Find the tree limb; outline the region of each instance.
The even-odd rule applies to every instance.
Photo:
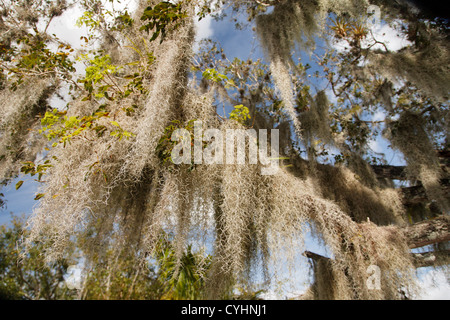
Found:
[[[437,266],[446,265],[449,260],[450,262],[450,250],[443,250],[441,251],[431,251],[420,253],[411,253],[411,257],[416,268]],[[301,254],[317,262],[322,261],[329,261],[332,259],[315,253],[310,251],[306,251]]]
[[[385,178],[399,180],[404,180],[408,179],[407,175],[405,171],[406,167],[404,166],[380,165],[370,165],[376,175],[380,178]],[[437,156],[439,160],[442,169],[445,173],[450,167],[450,150],[437,150]]]
[[[385,178],[399,180],[405,180],[407,177],[405,173],[405,166],[380,165],[372,165],[371,167],[378,178]]]
[[[403,231],[406,237],[408,245],[411,249],[444,242],[450,240],[450,216],[446,215],[443,215],[436,218],[419,222],[407,227],[403,228]],[[431,266],[437,257],[450,257],[450,250],[444,250],[442,251],[420,253],[412,253],[412,256],[417,265],[422,266]],[[330,258],[328,258],[310,251],[306,251],[302,253],[306,257],[317,261]]]
[[[419,222],[405,228],[404,232],[408,242],[409,248],[416,248],[424,246],[438,243],[448,241],[450,240],[450,218],[447,214],[439,217],[432,219]]]
[[[437,251],[433,251],[420,253],[413,253],[411,254],[416,268],[425,267],[445,265],[450,261],[450,250],[441,250]]]

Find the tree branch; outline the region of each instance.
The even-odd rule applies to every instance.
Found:
[[[411,254],[416,268],[424,267],[437,266],[446,265],[450,260],[450,250],[440,250],[438,251],[434,251],[419,253],[413,253]]]
[[[403,201],[404,205],[411,205],[430,202],[430,199],[429,199],[425,189],[421,184],[416,186],[400,188],[403,196]],[[450,179],[441,179],[441,185],[446,194],[450,194]]]
[[[411,257],[416,268],[437,266],[446,265],[449,260],[450,262],[450,250],[443,250],[441,251],[431,251],[420,253],[411,253]],[[317,262],[322,261],[331,261],[331,258],[326,257],[315,253],[310,251],[306,251],[301,254],[306,257],[312,259]]]
[[[400,180],[404,180],[407,178],[405,172],[405,166],[380,165],[372,165],[371,167],[378,178],[384,178]]]
[[[406,180],[407,176],[405,172],[406,166],[378,165],[371,165],[372,169],[379,178],[384,178],[400,180]],[[442,169],[445,173],[450,167],[450,150],[439,150],[436,152]],[[442,184],[446,184],[445,180]]]
[[[404,232],[408,242],[409,248],[416,248],[428,245],[444,242],[450,240],[450,218],[448,215],[444,215],[433,219],[422,221],[405,228]]]

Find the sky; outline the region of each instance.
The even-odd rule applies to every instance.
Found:
[[[264,56],[255,36],[249,27],[242,30],[236,30],[232,21],[226,17],[218,22],[209,16],[196,22],[197,31],[196,42],[207,37],[220,43],[223,47],[229,59],[237,57],[241,60],[263,58]],[[0,224],[7,224],[10,220],[10,213],[30,215],[37,202],[33,200],[40,184],[27,177],[20,177],[2,189],[7,201],[7,208],[0,212]],[[310,275],[307,271],[308,266],[306,257],[299,259],[302,267],[295,270],[293,274],[286,273],[285,278],[263,296],[267,299],[280,299],[298,296],[306,289],[306,284],[310,279]],[[78,8],[73,8],[54,20],[50,26],[50,33],[54,33],[61,39],[71,43],[76,49],[81,46],[80,36],[86,35],[86,29],[75,26],[76,21],[83,11]],[[415,299],[441,299],[450,300],[450,286],[444,273],[439,271],[431,271],[421,267],[420,274],[421,285],[424,289],[424,293]],[[395,29],[387,25],[377,25],[372,32],[377,40],[386,42],[389,49],[395,51],[409,45],[406,39],[400,35]],[[401,155],[387,148],[388,142],[381,137],[377,137],[370,142],[371,148],[377,152],[383,152],[387,154],[390,164],[405,164]],[[326,250],[315,241],[306,241],[305,249],[320,254],[329,256]],[[72,268],[68,277],[70,283],[76,283],[79,273],[76,268]],[[131,12],[135,6],[134,0],[122,1],[122,5]],[[66,102],[55,98],[51,101],[53,106],[60,107],[64,106]],[[15,185],[18,180],[26,180],[19,191],[15,191]],[[380,111],[374,115],[377,120],[382,120],[386,116]],[[344,50],[344,46],[341,42],[334,45],[337,50]],[[296,279],[295,286],[290,285],[291,279]],[[78,64],[78,72],[82,72],[83,67]]]
[[[209,17],[197,23],[198,31],[197,41],[203,37],[209,37],[222,45],[226,54],[231,61],[235,56],[242,60],[264,58],[264,56],[256,38],[250,27],[240,30],[235,30],[234,23],[225,18],[224,20],[217,21]],[[436,271],[429,268],[420,268],[418,273],[420,277],[419,284],[423,291],[414,299],[433,300],[450,300],[450,287],[449,280],[443,271]],[[305,285],[310,279],[310,275],[305,273],[305,259],[300,259],[302,267],[294,271],[294,274],[286,273],[286,283],[280,283],[280,287],[274,287],[264,295],[264,299],[278,299],[296,297],[303,293],[306,287]],[[412,44],[398,30],[401,26],[399,22],[394,22],[394,26],[382,23],[374,25],[372,31],[375,39],[384,42],[390,51],[397,51]],[[370,147],[376,152],[385,153],[389,164],[396,165],[404,165],[405,161],[400,153],[388,148],[389,142],[380,136],[378,136],[370,142]],[[318,245],[316,241],[306,241],[304,249],[326,256],[330,255],[324,247]],[[380,111],[374,115],[374,121],[383,120],[385,116],[384,112]],[[297,280],[294,288],[288,284],[294,276]],[[337,43],[334,48],[338,50],[343,50],[342,44]],[[382,49],[381,45],[377,46],[373,49]],[[301,59],[308,59],[305,55]]]

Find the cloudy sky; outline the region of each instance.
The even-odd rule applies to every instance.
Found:
[[[221,43],[229,59],[237,57],[243,60],[250,58],[254,59],[264,57],[250,27],[243,30],[235,30],[233,22],[226,18],[221,21],[216,21],[209,16],[196,23],[197,27],[197,41],[207,37]],[[38,187],[38,183],[24,177],[19,179],[27,180],[19,191],[14,190],[15,181],[2,189],[7,201],[7,209],[0,212],[0,224],[7,223],[10,218],[9,211],[18,214],[30,214],[37,203],[33,199]],[[86,35],[86,30],[75,26],[77,19],[81,16],[82,12],[81,8],[75,7],[53,21],[50,27],[50,33],[54,33],[60,38],[70,43],[75,47],[80,47],[82,43],[80,37]],[[420,270],[421,285],[425,291],[416,299],[450,299],[450,286],[444,273],[439,271]],[[385,42],[390,50],[396,51],[410,44],[394,27],[380,24],[373,27],[373,34],[377,40]],[[305,270],[307,266],[303,260],[302,264],[303,268],[299,268],[294,275],[297,280],[295,288],[282,284],[280,290],[274,290],[266,294],[265,298],[283,298],[291,296],[298,296],[305,288],[305,283],[309,280],[309,276]],[[388,143],[379,136],[371,141],[371,147],[374,151],[387,153],[391,164],[400,164],[404,161],[400,155],[387,148]],[[325,249],[312,242],[306,244],[306,249],[321,254],[326,254]],[[130,12],[135,8],[135,0],[122,1],[122,6],[126,7]],[[335,48],[339,50],[345,50],[345,43],[336,43]],[[66,102],[53,99],[54,105],[63,106]],[[382,111],[374,116],[381,121],[385,116]],[[79,276],[78,272],[73,272],[70,280],[77,282],[73,278]],[[291,275],[286,277],[286,282],[290,279]]]

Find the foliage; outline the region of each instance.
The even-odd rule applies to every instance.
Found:
[[[155,270],[155,266],[150,264],[137,270],[136,265],[138,262],[134,256],[125,254],[117,259],[113,250],[108,250],[105,255],[97,255],[90,259],[90,266],[83,270],[81,279],[84,283],[79,292],[81,299],[88,300],[154,300],[161,299],[162,291],[162,286],[159,282],[157,274]],[[109,259],[115,259],[116,263],[112,268],[109,264]]]
[[[176,4],[170,3],[172,2],[162,1],[157,4],[153,7],[149,6],[145,9],[141,17],[141,20],[147,22],[146,24],[141,27],[141,30],[144,30],[148,32],[155,29],[151,38],[150,37],[150,41],[154,41],[160,34],[161,36],[160,44],[162,43],[169,32],[172,32],[179,28],[183,20],[187,17],[187,13],[183,9],[183,1],[180,1]]]
[[[118,265],[111,269],[108,265],[108,260],[114,258],[114,252],[110,251],[104,256],[99,256],[91,261],[92,267],[87,270],[84,275],[86,283],[82,289],[71,289],[66,285],[69,265],[73,266],[79,261],[75,248],[82,245],[85,239],[80,238],[73,244],[74,248],[69,255],[68,259],[59,260],[52,264],[45,263],[41,253],[45,246],[45,242],[34,243],[24,258],[21,254],[23,249],[21,238],[27,235],[24,218],[13,217],[10,226],[0,225],[0,298],[9,300],[24,299],[38,299],[55,300],[80,298],[90,300],[107,299],[134,300],[147,299],[201,299],[205,274],[208,270],[211,258],[203,256],[202,252],[194,252],[190,245],[183,254],[182,265],[177,267],[174,248],[171,242],[166,239],[161,238],[158,254],[147,266],[140,269],[136,273],[136,263],[140,263],[132,256],[125,254],[118,260]]]
[[[47,41],[43,35],[42,36],[36,28],[33,34],[28,34],[17,40],[17,46],[1,46],[2,49],[1,54],[3,59],[0,65],[0,71],[7,70],[8,74],[16,76],[16,78],[12,85],[14,89],[23,82],[24,77],[29,76],[57,76],[64,80],[69,81],[72,79],[72,74],[75,70],[73,61],[69,57],[74,50],[70,45],[60,44],[57,52],[51,51],[47,45]]]
[[[94,13],[90,11],[85,11],[83,15],[77,20],[77,27],[78,25],[80,27],[84,25],[90,29],[91,32],[93,30],[100,26],[100,21],[95,20],[94,17]]]
[[[198,299],[202,297],[205,283],[204,279],[210,265],[211,257],[205,255],[201,252],[194,252],[190,244],[182,254],[181,262],[177,260],[173,242],[162,234],[159,241],[157,254],[149,259],[147,263],[136,270],[136,264],[139,264],[139,259],[126,253],[116,258],[113,250],[108,251],[105,256],[97,255],[91,262],[93,266],[87,274],[86,284],[83,290],[83,299],[154,299],[169,300]],[[115,266],[111,268],[108,264],[109,258],[117,261]]]
[[[31,161],[23,162],[23,165],[20,170],[24,175],[30,174],[31,178],[37,174],[38,178],[34,180],[38,182],[43,182],[42,179],[43,175],[46,174],[47,170],[52,167],[50,163],[52,162],[48,159],[41,164],[37,164],[37,165],[33,162]],[[17,191],[23,184],[24,182],[25,181],[21,180],[16,183],[15,188]],[[34,200],[38,200],[44,196],[44,194],[40,193],[38,193],[35,198]],[[56,157],[53,158],[56,159]]]
[[[8,227],[4,225],[0,226],[0,297],[4,299],[31,299],[35,300],[44,299],[48,300],[61,299],[72,299],[74,292],[68,289],[64,284],[64,277],[71,260],[61,259],[52,264],[45,263],[41,253],[46,245],[45,242],[35,243],[23,258],[21,255],[22,248],[20,244],[22,236],[27,236],[28,232],[25,226],[23,218],[14,217],[11,221],[11,226]]]
[[[205,286],[205,279],[210,267],[211,261],[211,256],[205,256],[200,252],[193,252],[192,246],[188,245],[180,260],[176,256],[176,251],[172,243],[166,240],[162,240],[159,246],[157,258],[159,262],[158,276],[164,287],[164,293],[161,299],[174,300],[193,300],[203,298]]]
[[[88,98],[89,100],[94,90],[95,85],[103,84],[102,86],[98,86],[97,91],[94,96],[97,98],[101,98],[105,97],[109,100],[108,89],[113,88],[122,92],[112,77],[119,69],[119,67],[111,64],[111,59],[109,55],[101,56],[100,55],[89,61],[89,65],[86,69],[86,75],[84,79],[77,80],[78,82],[83,83],[85,89],[89,94]]]
[[[277,94],[272,82],[270,75],[269,67],[260,59],[254,61],[250,59],[245,61],[235,57],[231,62],[227,57],[223,49],[219,44],[206,39],[201,42],[200,50],[194,62],[194,71],[204,70],[201,77],[225,89],[228,96],[232,98],[234,105],[246,105],[249,111],[249,116],[253,112],[250,106],[258,104],[258,112],[274,118],[278,122],[282,121],[285,117],[282,107],[282,102]],[[223,70],[221,74],[218,70]]]
[[[50,112],[46,112],[41,121],[42,128],[38,132],[42,134],[50,141],[54,141],[51,146],[54,147],[61,143],[64,147],[74,139],[90,139],[88,135],[83,133],[89,132],[98,138],[102,136],[109,131],[111,137],[116,137],[119,141],[124,138],[128,139],[136,136],[131,132],[124,130],[120,124],[116,121],[112,121],[100,123],[103,119],[109,118],[110,112],[106,110],[107,105],[101,105],[92,115],[80,117],[72,116],[68,117],[66,112],[55,109]],[[53,167],[50,159],[46,159],[43,163],[39,164],[29,161],[24,162],[20,170],[25,175],[29,174],[32,177],[37,174],[38,176],[37,182],[42,182],[42,176],[46,173],[49,168]],[[131,106],[122,110],[129,114],[135,111]],[[107,175],[100,169],[96,169],[93,174],[101,172],[107,182]],[[25,181],[21,180],[16,183],[16,190],[20,188]],[[45,195],[39,192],[34,199],[38,200]],[[89,167],[89,171],[98,165],[98,161]],[[58,160],[54,155],[51,160]]]
[[[247,120],[251,119],[248,108],[242,105],[236,105],[233,110],[230,114],[230,119],[234,120],[242,124],[245,124]]]
[[[103,135],[108,128],[104,125],[99,123],[101,119],[109,117],[110,113],[106,109],[106,105],[102,105],[91,115],[80,118],[75,116],[68,117],[65,112],[61,112],[55,109],[51,112],[46,112],[45,116],[41,119],[42,129],[40,129],[40,133],[44,134],[49,141],[58,140],[51,145],[55,148],[60,142],[64,146],[73,139],[78,137],[87,130],[94,132],[99,137]],[[124,130],[117,121],[110,121],[110,128],[114,128],[109,135],[117,137],[120,141],[124,137],[127,139],[135,135],[132,133]]]
[[[79,27],[84,26],[88,28],[88,37],[81,36],[86,42],[86,43],[100,39],[102,33],[111,36],[115,33],[123,33],[130,29],[135,22],[127,10],[118,10],[114,7],[114,3],[116,0],[101,1],[95,0],[81,0],[81,6],[86,10],[77,21],[76,25]],[[105,7],[108,2],[112,5],[110,9]]]
[[[172,161],[172,151],[177,142],[172,140],[173,133],[178,129],[184,129],[190,132],[191,141],[190,145],[193,146],[194,144],[194,123],[195,119],[189,120],[184,127],[179,120],[173,120],[169,126],[165,127],[164,132],[158,142],[156,149],[157,154],[159,159],[165,164]]]
[[[342,17],[338,17],[331,22],[330,29],[334,31],[336,38],[341,39],[351,38],[355,41],[360,41],[368,35],[368,29],[364,26],[362,22],[355,21],[355,20]]]
[[[46,32],[55,11],[49,1],[15,1],[0,19],[1,39],[1,109],[5,117],[0,123],[1,171],[7,180],[20,170],[46,185],[44,191],[35,196],[54,195],[41,200],[32,219],[31,243],[47,233],[55,243],[48,243],[51,258],[62,254],[65,243],[81,228],[89,229],[92,242],[83,244],[90,266],[84,298],[156,298],[179,299],[223,296],[232,284],[242,288],[246,297],[253,268],[261,266],[268,281],[269,263],[281,261],[275,254],[297,253],[307,224],[313,226],[314,233],[327,245],[335,259],[329,270],[335,277],[330,289],[335,298],[398,298],[398,288],[413,287],[412,262],[401,228],[406,225],[407,198],[396,180],[375,175],[374,164],[387,164],[390,158],[373,148],[375,139],[383,138],[402,153],[407,163],[402,185],[425,190],[424,206],[434,206],[439,213],[447,213],[449,206],[444,187],[448,182],[447,166],[439,161],[436,150],[448,148],[448,52],[444,28],[382,1],[387,23],[394,23],[400,15],[403,26],[397,30],[414,42],[396,53],[375,37],[369,25],[365,24],[367,1],[265,1],[217,1],[219,5],[231,6],[232,19],[244,11],[266,55],[264,59],[229,59],[220,45],[210,40],[201,42],[199,51],[193,54],[195,9],[200,20],[213,13],[212,0],[140,3],[138,15],[106,8],[115,1],[82,0],[85,11],[78,23],[89,28],[86,46],[78,55],[86,65],[86,75],[73,79],[72,48]],[[223,130],[245,126],[257,129],[279,129],[281,153],[277,159],[290,159],[293,164],[272,177],[262,176],[260,164],[204,166],[187,165],[174,169],[169,160],[176,143],[171,139],[174,130],[184,128],[192,135],[194,119],[201,119],[208,127]],[[380,292],[368,292],[363,284],[367,264],[382,264],[385,286]],[[46,100],[61,88],[61,83],[70,83],[74,101],[63,110],[51,109]],[[41,76],[40,86],[54,89],[30,91],[35,97],[15,106],[7,101],[10,94],[23,92],[26,81],[31,84]],[[54,147],[41,162],[35,160],[36,151],[30,149],[40,120],[40,132]],[[188,240],[210,241],[210,231],[214,236],[214,256],[193,253]],[[162,229],[175,232],[172,242],[161,242],[157,233]],[[140,268],[152,254],[157,256],[156,268]],[[228,119],[217,114],[219,107],[231,109]]]
[[[68,82],[72,81],[72,77],[75,70],[73,62],[70,58],[70,54],[75,50],[69,45],[63,42],[54,35],[48,35],[47,29],[53,18],[61,15],[68,7],[66,1],[24,1],[20,0],[18,1],[13,1],[8,5],[2,2],[2,23],[0,27],[3,34],[0,40],[0,69],[3,80],[10,79],[14,88],[21,84],[24,79],[32,77],[57,77]],[[56,51],[51,49],[51,45],[57,45]]]
[[[202,74],[203,78],[210,80],[214,82],[219,83],[223,81],[224,80],[228,80],[228,78],[227,76],[220,73],[216,70],[214,69],[206,69]]]

